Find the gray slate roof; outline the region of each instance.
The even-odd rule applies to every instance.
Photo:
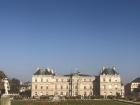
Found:
[[[133,82],[140,82],[140,77],[137,78],[132,81]]]
[[[65,75],[63,76],[76,76],[74,75],[81,76],[88,76],[89,77],[93,75],[83,74],[79,73],[81,72],[75,72],[77,73],[73,73]]]
[[[111,68],[104,68],[100,74],[103,75],[101,74],[109,75],[113,75],[117,74],[118,75],[119,74],[115,69]]]
[[[36,75],[55,75],[55,73],[51,73],[53,72],[47,68],[40,68],[33,74]]]

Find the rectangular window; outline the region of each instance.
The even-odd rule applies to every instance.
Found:
[[[47,91],[48,90],[48,86],[46,86]]]
[[[46,79],[46,82],[48,82],[48,79]]]
[[[67,88],[68,90],[68,85]]]
[[[90,89],[92,89],[92,86],[90,86]]]
[[[41,89],[43,89],[43,86],[41,86]]]
[[[84,79],[84,82],[86,82],[86,79]]]
[[[84,86],[84,89],[86,89],[86,86]]]
[[[63,86],[61,86],[61,89],[63,89]]]
[[[103,82],[105,82],[105,78],[103,78]]]
[[[37,96],[37,92],[35,92],[36,97]]]
[[[66,92],[66,96],[69,96],[69,92]]]
[[[84,92],[84,96],[88,95],[86,94],[88,93]]]
[[[78,92],[75,92],[76,97],[78,94]]]
[[[57,90],[57,85],[55,85],[55,89]]]
[[[37,89],[37,85],[35,85],[35,89]]]
[[[63,95],[63,92],[61,92],[61,95]]]
[[[43,79],[41,77],[41,82],[43,82]]]
[[[90,92],[90,96],[92,96],[92,92]]]
[[[67,83],[68,82],[71,80],[67,79]]]

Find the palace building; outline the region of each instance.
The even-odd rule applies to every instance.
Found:
[[[67,75],[60,76],[55,74],[52,69],[46,68],[38,68],[36,73],[32,76],[32,96],[39,96],[46,95],[50,95],[55,96],[53,95],[68,96],[92,96],[94,94],[93,91],[93,81],[95,80],[95,76],[82,74],[78,72],[69,74]]]
[[[122,83],[120,75],[117,71],[116,73],[116,69],[115,67],[109,68],[103,67],[102,71],[101,69],[100,78],[100,96],[105,96],[103,97],[112,96],[118,96],[116,95],[124,97],[124,85]]]
[[[115,68],[103,68],[103,69],[99,76],[88,75],[86,74],[82,74],[79,72],[69,74],[60,76],[55,74],[52,69],[48,68],[38,68],[36,72],[33,74],[32,79],[32,87],[31,91],[32,93],[31,95],[35,97],[40,96],[56,96],[54,95],[63,96],[96,96],[94,95],[107,96],[111,95],[113,96],[117,96],[117,94],[121,96],[125,95],[124,94],[124,90],[120,76],[115,70]],[[99,81],[96,81],[96,78],[99,78]],[[96,86],[97,85],[99,86]]]

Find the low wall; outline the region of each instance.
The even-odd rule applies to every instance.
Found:
[[[125,100],[114,100],[116,101],[124,103],[127,103],[135,105],[140,105],[140,102],[129,101]]]

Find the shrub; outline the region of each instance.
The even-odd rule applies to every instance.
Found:
[[[139,102],[140,102],[140,97],[135,100]]]
[[[44,100],[49,99],[49,96],[40,96],[40,99]]]
[[[114,99],[116,97],[112,95],[110,95],[106,97],[109,99]]]

